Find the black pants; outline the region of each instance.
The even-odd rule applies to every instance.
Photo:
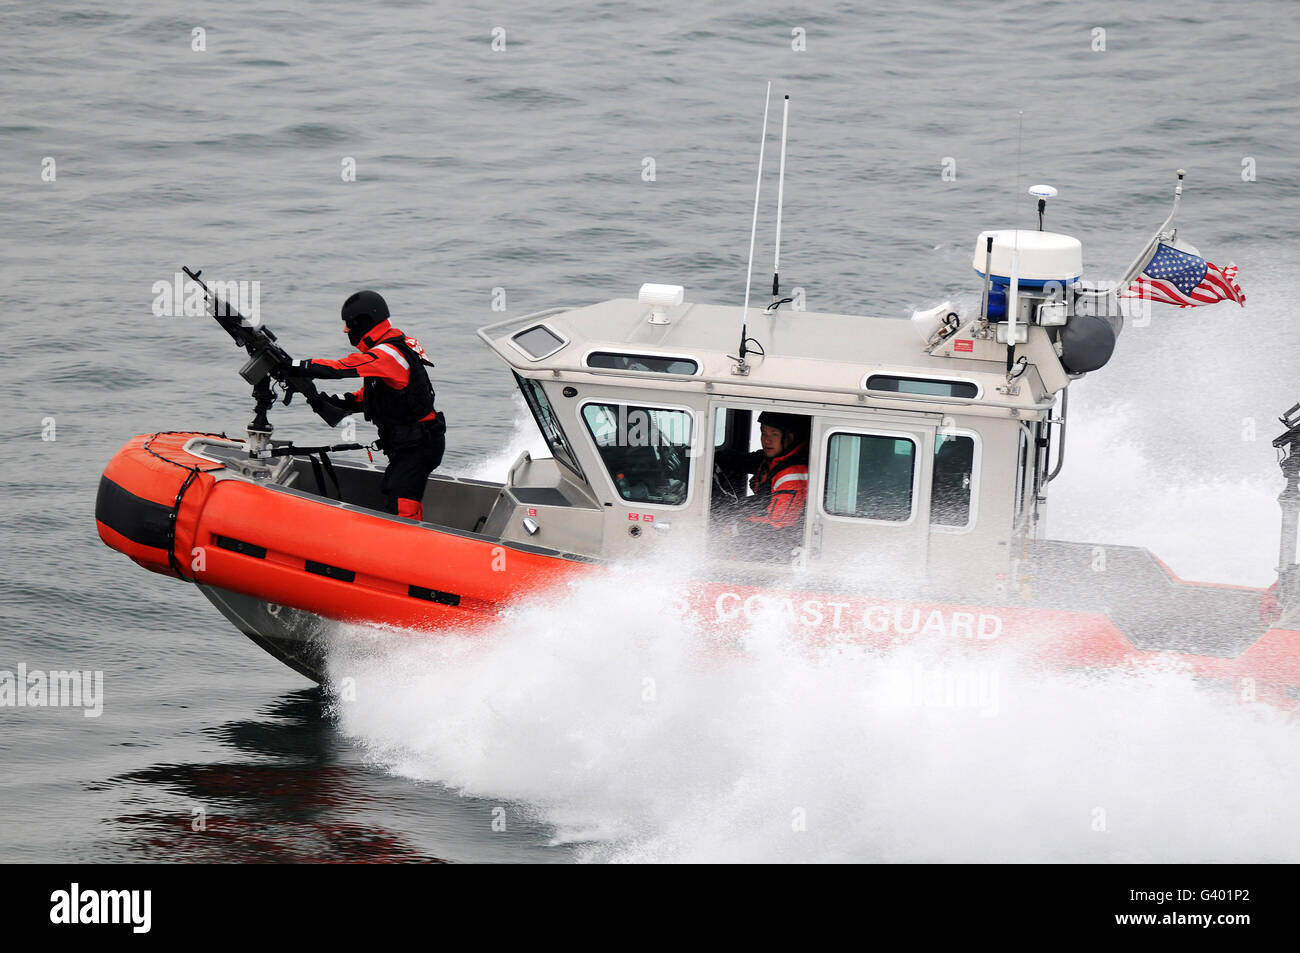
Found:
[[[397,513],[399,498],[421,502],[430,473],[440,465],[445,451],[445,421],[441,412],[435,421],[401,427],[387,428],[379,443],[389,461],[380,486],[388,512]]]

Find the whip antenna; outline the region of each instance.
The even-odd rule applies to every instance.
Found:
[[[742,320],[742,326],[738,362],[732,373],[744,375],[748,373],[749,367],[745,360],[747,352],[747,316],[748,312],[759,203],[766,137],[766,130],[770,97],[771,81],[767,84],[758,169],[749,254]]]
[[[1014,378],[1014,357],[1016,342],[1018,311],[1019,263],[1018,236],[1019,232],[1018,213],[1020,201],[1020,186],[1023,131],[1023,109],[1018,114],[1018,133],[1016,183],[1016,214],[1013,218],[1013,249],[1011,257],[1011,270],[1008,297],[1006,328],[1007,341],[1006,368],[1007,382],[1009,386]]]
[[[789,103],[790,96],[786,94],[784,98],[781,151],[779,171],[778,190],[778,205],[777,212],[773,280],[772,284],[773,308],[779,305],[779,263],[783,203],[783,193],[788,125]]]

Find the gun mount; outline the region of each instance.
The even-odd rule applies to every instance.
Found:
[[[252,385],[255,405],[254,417],[248,426],[249,455],[253,457],[268,446],[273,429],[267,414],[277,398],[272,382],[280,384],[282,404],[288,405],[295,393],[301,394],[313,411],[332,428],[349,414],[328,402],[311,380],[289,376],[282,370],[292,363],[290,356],[278,343],[275,334],[259,323],[251,322],[227,301],[220,298],[201,280],[201,271],[182,266],[182,272],[202,288],[205,294],[209,313],[248,355],[248,360],[240,370],[240,375]]]

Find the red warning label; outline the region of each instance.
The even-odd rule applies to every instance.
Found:
[[[974,341],[969,339],[959,339],[954,342],[953,348],[955,352],[973,352]]]

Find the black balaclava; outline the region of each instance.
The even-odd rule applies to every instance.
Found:
[[[390,315],[386,302],[379,293],[369,290],[364,290],[355,293],[345,300],[341,310],[341,316],[347,327],[347,335],[351,344],[356,347],[360,346],[363,338],[371,329],[389,319]]]

